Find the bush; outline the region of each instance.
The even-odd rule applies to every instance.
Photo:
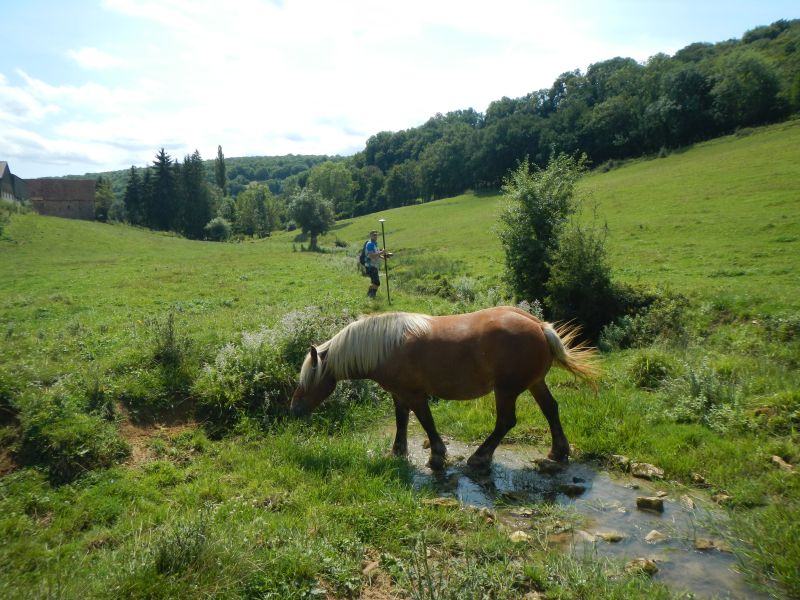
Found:
[[[239,342],[225,345],[218,353],[213,363],[205,365],[194,386],[199,411],[224,428],[234,424],[244,416],[258,417],[265,426],[286,413],[300,366],[311,344],[328,339],[353,317],[347,314],[327,318],[315,307],[287,313],[273,328],[266,328],[254,333],[243,333]]]
[[[113,425],[98,416],[81,412],[82,401],[69,395],[64,385],[57,384],[53,388],[30,400],[20,413],[20,437],[17,450],[17,458],[21,464],[46,467],[51,481],[58,483],[70,482],[85,472],[95,469],[110,467],[125,459],[129,454],[130,450]]]
[[[689,334],[686,326],[688,303],[687,298],[679,294],[666,293],[662,295],[642,291],[638,294],[630,287],[626,293],[617,291],[617,302],[623,312],[633,310],[633,314],[625,314],[614,322],[605,326],[600,333],[599,345],[602,350],[607,351],[646,347],[658,342],[663,342],[684,345],[688,342]]]
[[[558,248],[553,252],[549,263],[550,277],[545,286],[547,293],[545,304],[551,319],[567,321],[575,319],[581,326],[583,335],[596,341],[604,325],[611,322],[618,316],[620,309],[616,291],[611,280],[611,269],[607,259],[605,245],[606,233],[598,231],[593,225],[584,227],[575,225],[561,235]]]
[[[207,239],[213,241],[226,241],[231,238],[232,227],[231,222],[222,217],[216,217],[205,225],[204,230]]]
[[[675,361],[668,355],[664,353],[650,350],[637,354],[634,358],[628,370],[631,380],[635,386],[643,389],[654,390],[660,387],[676,375],[678,371],[678,367]]]
[[[747,429],[750,425],[740,403],[741,389],[736,380],[730,377],[724,377],[704,361],[697,367],[689,367],[683,377],[672,380],[667,388],[668,394],[667,398],[674,403],[666,413],[677,422],[702,424],[721,434],[732,429],[739,430]]]

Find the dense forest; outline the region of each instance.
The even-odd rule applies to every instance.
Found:
[[[421,126],[395,132],[384,131],[369,137],[364,150],[350,157],[302,156],[225,158],[226,177],[220,181],[213,166],[220,160],[202,161],[196,152],[192,159],[205,166],[208,188],[199,202],[208,202],[208,213],[235,220],[245,212],[236,200],[250,189],[262,214],[260,230],[285,226],[286,204],[298,190],[309,186],[332,203],[337,217],[342,218],[458,194],[468,189],[496,189],[511,170],[527,158],[532,165],[543,166],[554,153],[585,153],[593,167],[609,168],[618,160],[646,155],[664,155],[671,150],[751,126],[783,120],[800,110],[800,20],[782,20],[747,31],[742,38],[716,43],[693,43],[673,55],[657,54],[644,63],[619,57],[591,64],[584,74],[579,69],[559,75],[550,88],[538,90],[518,98],[502,98],[491,103],[484,113],[468,108],[434,116]],[[124,195],[138,169],[105,174],[117,196]],[[170,219],[147,219],[138,221],[142,224],[181,231],[193,237],[203,237],[201,229],[170,225]],[[167,159],[162,151],[140,177],[152,183]],[[194,200],[188,196],[176,202],[176,211],[186,214]],[[237,233],[254,232],[254,228],[238,226]]]

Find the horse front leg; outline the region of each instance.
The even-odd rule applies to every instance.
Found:
[[[469,466],[476,468],[484,468],[491,464],[494,452],[504,437],[516,424],[516,414],[515,407],[518,394],[495,389],[496,415],[496,424],[493,431],[476,451],[470,457],[467,462]]]
[[[446,460],[446,447],[435,426],[428,402],[427,395],[414,397],[408,404],[415,414],[419,422],[425,431],[429,439],[431,453],[427,465],[433,470],[440,470],[444,468]]]
[[[393,395],[396,423],[396,434],[392,450],[392,454],[397,457],[406,457],[408,452],[407,437],[407,433],[409,418],[409,408],[403,404],[397,396]]]
[[[569,443],[563,430],[560,420],[558,406],[556,402],[544,381],[542,381],[530,387],[531,393],[538,404],[548,422],[552,440],[551,449],[548,454],[548,458],[558,461],[567,461],[570,451]]]

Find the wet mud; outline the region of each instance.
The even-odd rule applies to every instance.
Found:
[[[522,531],[573,554],[585,557],[614,557],[626,562],[641,558],[653,560],[658,568],[653,578],[664,583],[675,593],[688,593],[700,598],[758,599],[769,597],[749,585],[744,576],[736,570],[737,561],[721,532],[725,527],[725,514],[694,490],[682,489],[606,471],[590,463],[573,461],[552,473],[541,472],[534,461],[545,457],[541,451],[526,445],[500,445],[490,468],[483,470],[471,469],[465,460],[475,448],[448,439],[448,464],[442,472],[433,472],[426,465],[430,452],[423,448],[423,437],[409,438],[409,459],[415,467],[414,487],[431,489],[438,496],[457,499],[464,506],[490,509],[499,523],[511,533]],[[535,521],[545,505],[561,507],[574,518],[553,522],[542,530]],[[663,511],[637,508],[637,497],[660,497],[663,501]]]

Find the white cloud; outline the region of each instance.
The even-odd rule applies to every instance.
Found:
[[[118,59],[107,53],[92,47],[85,47],[78,50],[68,50],[67,55],[78,63],[82,68],[93,70],[105,69],[116,66],[119,62]]]

